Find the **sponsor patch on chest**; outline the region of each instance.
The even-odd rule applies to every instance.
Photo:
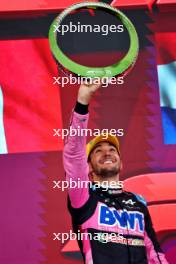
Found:
[[[110,227],[117,226],[122,229],[130,230],[142,233],[144,232],[144,217],[143,213],[136,211],[128,211],[124,209],[123,211],[122,209],[116,210],[115,208],[111,208],[105,205],[99,205],[99,220],[98,218],[99,225],[108,226]]]

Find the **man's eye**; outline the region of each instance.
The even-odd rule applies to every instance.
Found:
[[[100,148],[99,150],[98,148],[96,151],[97,154],[97,152],[101,152]]]
[[[110,151],[115,152],[116,150],[117,149],[111,148]]]

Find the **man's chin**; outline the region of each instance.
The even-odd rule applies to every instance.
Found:
[[[94,171],[95,173],[103,178],[109,178],[117,175],[120,171],[117,167],[113,167],[109,168],[101,168],[96,171]]]

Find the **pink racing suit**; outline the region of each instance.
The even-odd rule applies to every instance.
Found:
[[[88,186],[80,186],[73,189],[69,187],[68,194],[68,206],[72,217],[73,229],[76,233],[83,236],[78,237],[78,243],[83,257],[84,263],[89,264],[168,264],[168,263],[160,247],[155,234],[145,200],[139,195],[129,192],[123,190],[105,189],[103,187],[97,188],[93,184]],[[64,150],[64,165],[67,182],[71,179],[76,182],[85,181],[89,181],[88,175],[89,171],[86,154],[86,136],[71,136],[69,135],[66,140]],[[71,120],[71,124],[72,129],[86,129],[88,121],[89,114],[81,114],[74,111]]]

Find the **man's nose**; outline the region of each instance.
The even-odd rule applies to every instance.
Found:
[[[110,150],[108,149],[104,149],[103,154],[106,156],[111,156]]]

